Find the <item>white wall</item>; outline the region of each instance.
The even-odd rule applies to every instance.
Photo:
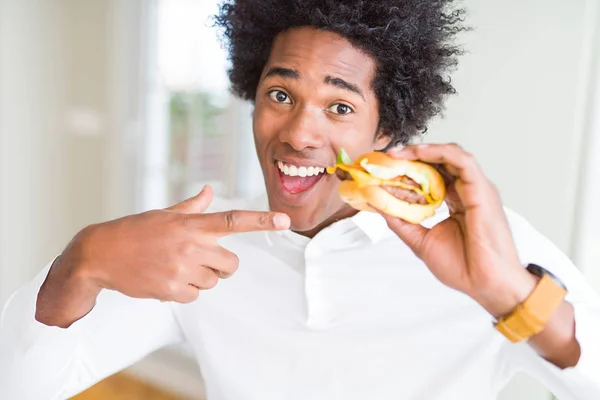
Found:
[[[30,276],[31,271],[41,268],[50,258],[51,250],[63,245],[66,238],[63,219],[66,201],[65,182],[66,175],[65,140],[62,130],[62,109],[66,100],[63,38],[63,10],[60,4],[45,2],[17,1],[1,1],[0,6],[0,305],[7,295]]]
[[[469,20],[475,31],[464,35],[469,53],[462,58],[460,67],[453,79],[459,95],[450,98],[445,118],[432,125],[426,141],[456,141],[475,153],[489,175],[500,187],[506,204],[523,214],[564,250],[568,250],[573,223],[573,216],[582,131],[580,123],[582,103],[585,93],[581,89],[586,76],[582,76],[582,63],[589,63],[588,55],[592,44],[585,42],[589,28],[586,13],[587,8],[593,1],[531,0],[484,1],[480,0],[468,0],[464,2],[470,11]],[[553,187],[558,181],[564,189],[548,195],[547,188]]]
[[[133,66],[116,62],[119,56],[140,45],[130,42],[137,39],[127,5],[135,5],[142,1],[99,0],[0,0],[0,305],[18,287],[60,252],[77,231],[86,225],[130,212],[134,209],[136,186],[131,184],[131,173],[135,168],[135,129],[139,97],[133,84],[135,77],[128,74]],[[125,25],[130,30],[116,29]],[[133,165],[127,164],[127,154]]]
[[[459,94],[449,100],[445,116],[432,124],[424,141],[439,142],[457,142],[475,154],[489,176],[498,186],[506,204],[524,216],[570,256],[575,224],[575,209],[578,204],[578,180],[583,137],[588,127],[584,124],[587,106],[593,50],[600,47],[600,40],[592,36],[599,21],[597,1],[573,0],[513,0],[497,1],[467,0],[463,3],[471,11],[467,21],[476,30],[463,36],[469,53],[462,58],[459,69],[453,79]],[[528,400],[549,399],[548,392],[530,379],[520,376],[501,396],[507,400]]]
[[[581,168],[579,176],[579,196],[576,203],[575,233],[572,237],[572,255],[575,262],[582,270],[595,287],[600,290],[600,233],[600,209],[598,201],[600,197],[600,46],[595,46],[595,53],[591,65],[591,78],[588,85],[589,91],[585,108],[585,117],[582,122],[584,127],[584,137],[581,144]],[[593,38],[595,43],[600,43],[600,3],[596,3],[597,22]]]

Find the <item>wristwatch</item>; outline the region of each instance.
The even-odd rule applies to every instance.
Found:
[[[494,324],[497,330],[514,343],[524,341],[539,333],[543,330],[554,311],[560,306],[567,292],[565,285],[561,280],[549,271],[538,265],[534,264],[529,264],[526,269],[532,274],[541,278],[533,291],[525,301],[517,306],[512,312],[502,317]]]
[[[556,276],[552,273],[546,269],[536,264],[530,263],[526,268],[528,272],[532,274],[541,278],[546,275],[549,275],[554,281],[557,284],[566,290],[567,289],[564,283]]]

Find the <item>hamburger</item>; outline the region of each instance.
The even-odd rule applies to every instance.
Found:
[[[341,181],[338,191],[342,200],[357,210],[375,212],[380,211],[389,215],[400,218],[411,223],[417,224],[434,215],[435,211],[443,202],[446,195],[446,188],[444,180],[440,172],[431,165],[423,162],[397,159],[381,152],[373,152],[365,154],[352,162],[346,152],[341,149],[335,166],[326,168],[329,174],[335,174]]]

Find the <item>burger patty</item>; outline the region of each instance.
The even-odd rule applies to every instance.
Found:
[[[422,187],[416,182],[412,179],[407,176],[402,175],[404,176],[399,176],[393,179],[393,180],[402,182],[407,185],[417,188],[418,188]]]
[[[426,198],[422,195],[412,190],[406,189],[400,187],[383,185],[381,187],[394,196],[399,199],[408,202],[408,203],[425,205],[428,204]]]
[[[339,179],[343,181],[346,180],[353,180],[352,176],[347,172],[339,168],[337,168],[335,172],[336,175]]]
[[[397,198],[404,201],[415,204],[420,204],[424,205],[428,204],[426,198],[422,195],[412,190],[394,186],[381,185],[381,187]],[[412,187],[420,188],[420,185],[412,179],[406,176],[401,176],[394,178],[394,179]],[[341,180],[353,180],[351,174],[338,168],[335,172],[336,176]]]

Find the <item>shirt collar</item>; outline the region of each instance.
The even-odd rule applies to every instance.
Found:
[[[358,227],[374,245],[375,244],[391,236],[395,235],[389,228],[384,218],[380,215],[376,213],[364,211],[360,211],[352,217],[338,221],[327,228],[334,229],[339,228],[341,233],[347,232],[353,227]],[[433,226],[444,219],[448,216],[448,208],[445,202],[437,210],[434,215],[423,222],[422,225],[429,228]],[[309,238],[295,233],[291,231],[278,232],[299,246],[305,246],[310,242]],[[268,210],[268,200],[265,193],[251,202],[256,206],[256,209]]]
[[[357,226],[372,243],[376,243],[392,234],[382,216],[373,212],[360,211],[352,217],[338,221],[327,228],[338,230],[342,234]],[[297,245],[302,246],[306,246],[311,240],[306,237],[291,231],[277,232]],[[267,194],[263,194],[251,201],[251,208],[262,210],[269,210]]]
[[[350,219],[357,227],[361,229],[368,238],[375,244],[393,234],[393,232],[389,229],[385,220],[382,216],[376,213],[364,211],[360,211],[352,217]]]
[[[388,237],[395,235],[389,228],[384,218],[380,214],[362,211],[350,218],[370,239],[374,244]],[[444,201],[441,206],[435,211],[434,215],[422,222],[421,225],[427,228],[431,228],[448,217],[449,215],[449,210],[447,205]]]

